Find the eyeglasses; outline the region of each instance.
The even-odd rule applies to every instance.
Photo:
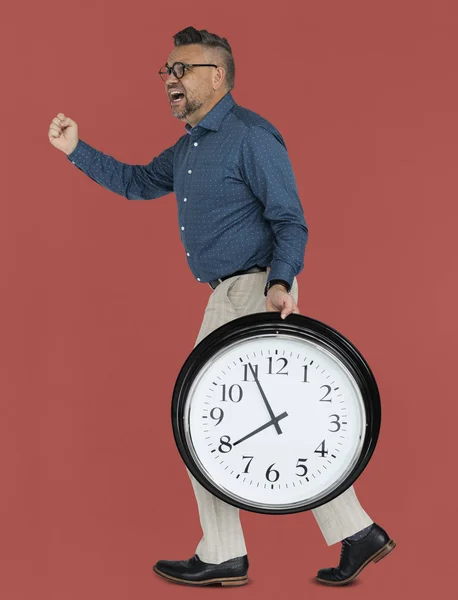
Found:
[[[181,79],[185,74],[185,70],[191,67],[212,67],[219,68],[214,64],[187,64],[180,62],[175,62],[170,68],[166,65],[160,69],[159,74],[164,82],[172,72],[177,79]]]

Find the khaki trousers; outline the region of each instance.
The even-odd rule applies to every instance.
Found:
[[[247,554],[245,542],[240,520],[239,509],[220,500],[207,491],[188,471],[197,501],[203,536],[196,549],[196,553],[203,562],[218,564],[227,560]],[[267,272],[261,272],[232,277],[220,283],[210,296],[196,344],[218,327],[240,316],[258,312],[266,312],[264,290],[267,278]],[[328,545],[333,544],[353,534],[370,525],[373,521],[362,508],[356,496],[354,489],[351,487],[332,501],[313,510],[312,512]],[[298,298],[298,284],[294,278],[291,293],[297,304]]]

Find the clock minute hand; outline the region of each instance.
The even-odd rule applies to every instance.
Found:
[[[284,418],[289,415],[288,414],[287,412],[283,412],[283,413],[273,419],[255,430],[249,433],[240,439],[233,443],[233,446],[237,445],[242,442],[251,437],[273,425],[277,425],[279,420],[280,420]]]
[[[279,435],[282,431],[274,414],[271,407],[261,386],[255,371],[250,363],[248,363],[249,366],[255,381],[263,399],[268,411],[271,418],[271,424],[274,424],[276,430]]]

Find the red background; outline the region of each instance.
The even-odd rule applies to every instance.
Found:
[[[276,517],[242,514],[251,565],[251,585],[231,591],[177,587],[152,575],[151,566],[160,558],[179,559],[191,556],[201,535],[192,488],[174,445],[169,418],[171,392],[179,369],[192,348],[209,293],[209,287],[193,280],[179,238],[173,194],[151,202],[129,202],[91,181],[48,142],[47,131],[52,118],[61,111],[78,122],[81,139],[124,162],[145,164],[183,134],[183,125],[172,117],[157,71],[173,47],[172,35],[190,24],[226,36],[233,47],[237,70],[235,100],[271,120],[286,139],[310,233],[303,271],[299,277],[301,312],[337,328],[357,345],[376,374],[384,406],[381,437],[373,459],[356,486],[363,507],[399,544],[388,559],[368,568],[354,584],[336,593],[353,598],[452,596],[455,557],[456,449],[455,320],[458,116],[458,14],[456,1],[386,1],[198,2],[156,3],[144,0],[66,3],[47,0],[10,4],[1,21],[2,91],[0,237],[1,277],[0,412],[0,596],[6,600],[56,600],[195,597],[218,592],[253,598],[284,596],[326,598],[337,592],[312,583],[317,569],[338,563],[339,545],[327,547],[311,514]]]

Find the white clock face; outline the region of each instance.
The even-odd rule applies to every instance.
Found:
[[[357,462],[363,443],[366,424],[364,405],[360,390],[349,370],[336,356],[315,342],[291,335],[279,333],[262,335],[236,342],[219,351],[201,368],[188,393],[184,410],[185,432],[188,447],[199,469],[213,485],[235,500],[249,506],[279,511],[309,504],[334,490],[346,477]]]

